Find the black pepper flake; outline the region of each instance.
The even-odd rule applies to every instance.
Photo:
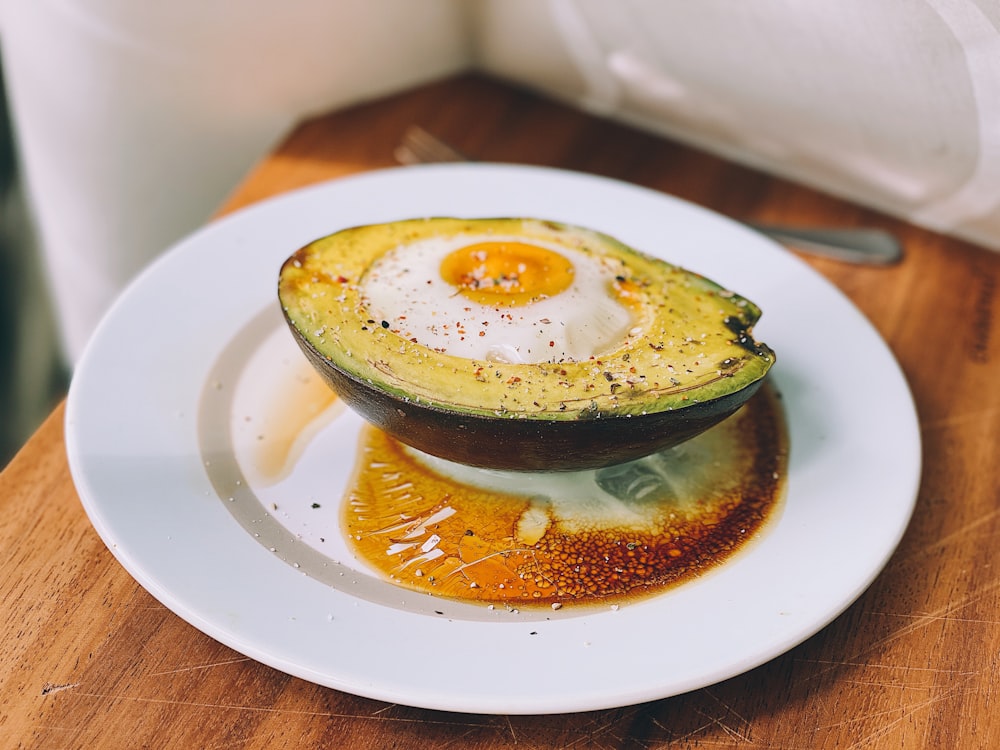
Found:
[[[311,508],[316,509],[320,508],[322,506],[318,503],[314,502],[311,504]]]
[[[381,320],[381,325],[384,329],[388,329],[390,326],[389,322],[385,320]]]

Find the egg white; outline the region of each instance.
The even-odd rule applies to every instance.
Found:
[[[430,238],[397,247],[375,260],[361,281],[362,302],[372,320],[402,337],[439,352],[470,359],[512,363],[562,362],[586,360],[622,344],[634,324],[629,310],[616,299],[612,290],[615,270],[597,257],[562,246],[521,237],[486,234]],[[529,242],[565,256],[575,268],[573,282],[564,291],[521,306],[484,305],[468,299],[440,276],[441,260],[456,249],[480,242]]]

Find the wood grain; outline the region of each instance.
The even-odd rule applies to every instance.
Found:
[[[205,636],[170,613],[132,580],[97,536],[80,507],[65,460],[60,407],[0,475],[0,584],[4,614],[0,642],[0,748],[206,748],[417,747],[456,748],[779,748],[783,750],[842,748],[1000,748],[1000,721],[995,720],[1000,663],[1000,393],[998,385],[1000,256],[669,141],[588,115],[495,81],[467,75],[306,122],[264,159],[222,209],[229,212],[281,192],[330,178],[393,165],[392,149],[407,126],[417,122],[477,159],[549,165],[606,175],[665,191],[736,217],[794,223],[883,226],[897,233],[906,245],[906,261],[893,268],[862,268],[813,259],[807,261],[851,298],[885,337],[910,382],[920,417],[925,463],[916,514],[894,557],[872,586],[832,624],[782,657],[741,676],[693,693],[633,707],[565,716],[458,715],[385,704],[319,687],[253,662]],[[864,364],[850,361],[850,342],[830,342],[844,351],[846,375],[864,384]]]

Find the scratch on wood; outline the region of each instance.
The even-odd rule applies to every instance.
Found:
[[[721,711],[719,715],[713,715],[708,711],[694,707],[693,712],[704,719],[705,723],[675,739],[683,742],[691,739],[714,728],[720,730],[723,734],[740,743],[753,744],[750,720],[740,714],[710,690],[706,689],[702,692],[706,697],[711,699]],[[671,731],[659,721],[654,718],[653,723],[667,733]]]
[[[589,750],[614,750],[623,746],[621,736],[610,732],[607,728],[603,728],[598,735],[583,735],[579,736],[567,744],[559,746],[565,750],[570,750],[576,747],[585,747]],[[649,750],[649,744],[645,741],[628,738],[634,743],[639,743],[644,750]],[[610,742],[605,742],[606,738]]]
[[[441,750],[445,750],[452,747],[465,748],[471,747],[473,743],[469,741],[470,737],[483,728],[482,726],[465,726],[464,731],[456,735],[450,737],[442,744],[434,745]]]
[[[242,657],[228,660],[177,668],[178,669],[168,670],[151,673],[148,676],[152,677],[175,674],[183,672],[193,671],[223,666],[250,661],[248,657]]]
[[[875,616],[907,618],[907,623],[894,629],[882,637],[867,643],[863,649],[842,659],[825,662],[814,662],[825,666],[808,675],[802,676],[801,681],[811,681],[820,679],[829,672],[843,666],[851,667],[856,666],[867,668],[878,667],[862,659],[865,654],[872,653],[912,634],[935,622],[942,621],[967,622],[979,622],[955,617],[954,613],[976,602],[1000,589],[1000,579],[995,579],[964,596],[955,599],[933,611],[914,615],[871,612]],[[882,665],[888,669],[920,669],[901,665]]]
[[[674,735],[673,731],[656,718],[653,718],[652,723],[661,730],[674,741],[683,742],[690,740],[699,734],[706,731],[714,725],[714,721],[710,719],[705,723],[681,735]],[[698,714],[703,717],[705,716],[704,712],[698,712]]]
[[[748,732],[742,731],[740,728],[731,726],[721,717],[712,716],[705,712],[695,708],[695,712],[710,722],[709,726],[714,726],[733,739],[743,742],[750,743],[751,739]]]
[[[894,613],[875,611],[869,613],[874,616],[878,616],[902,618],[910,618],[916,620],[927,621],[938,620],[946,622],[989,625],[1000,625],[1000,619],[970,618],[955,617],[947,615]]]
[[[602,747],[611,750],[612,746],[603,744],[599,747],[595,745],[598,739],[603,739],[593,735],[581,734],[571,741],[561,746],[563,750],[571,750],[576,747],[585,746],[588,748],[596,748],[598,750]],[[644,748],[648,748],[647,743],[642,743]]]
[[[914,691],[926,691],[929,687],[924,684],[896,683],[884,681],[866,680],[846,680],[845,684],[866,688],[875,688],[883,690]],[[958,676],[963,676],[974,675],[974,673],[966,673],[960,672],[955,674]]]
[[[509,716],[506,725],[495,725],[470,720],[465,722],[445,719],[429,719],[423,716],[409,716],[401,717],[351,712],[324,711],[280,708],[232,703],[190,701],[146,697],[118,693],[88,692],[79,692],[78,696],[99,700],[131,701],[137,703],[170,705],[175,706],[294,716],[306,716],[379,722],[390,724],[444,725],[450,727],[466,727],[478,730],[486,728],[506,732],[510,726]]]
[[[886,711],[875,714],[866,714],[844,722],[817,727],[821,730],[834,728],[847,725],[856,725],[864,721],[880,716],[890,717],[895,714],[894,718],[876,728],[871,732],[855,741],[847,750],[857,750],[872,745],[895,729],[909,717],[920,711],[928,709],[936,704],[942,703],[965,691],[963,685],[969,681],[963,681],[963,684],[949,686],[940,695],[933,695],[923,700],[915,701],[891,711]]]
[[[985,533],[990,533],[989,525],[993,522],[1000,513],[1000,508],[982,515],[945,536],[938,539],[932,543],[915,550],[904,558],[899,559],[899,564],[912,560],[926,557],[957,540],[961,542],[967,542],[972,531],[981,528]]]
[[[504,716],[511,735],[514,744],[517,744],[518,740],[515,732],[513,724],[509,716]]]
[[[880,669],[898,671],[906,673],[917,672],[964,676],[977,674],[974,670],[966,671],[959,671],[948,668],[941,668],[914,666],[903,664],[882,664],[859,660],[855,661],[844,659],[829,660],[796,658],[794,662],[805,664],[814,664],[828,667],[833,666],[862,667],[866,669]]]
[[[996,408],[972,412],[968,412],[960,414],[953,414],[949,415],[925,422],[921,427],[922,432],[932,432],[946,429],[954,427],[961,427],[969,423],[986,422],[995,417],[998,411]]]
[[[589,718],[589,720],[575,728],[578,734],[574,739],[562,745],[563,750],[584,746],[596,750],[611,750],[622,747],[629,738],[625,736],[631,723],[640,709],[634,706],[616,709],[607,713],[599,713]],[[638,747],[648,750],[649,743],[631,738],[633,743],[639,743]],[[625,733],[621,731],[624,727]]]
[[[693,741],[701,745],[754,745],[751,720],[737,711],[734,707],[722,699],[713,691],[707,688],[700,691],[702,695],[714,704],[716,711],[710,704],[700,708],[692,706],[690,712],[704,721],[680,735],[676,729],[668,726],[655,716],[650,717],[650,723],[668,737],[671,743],[685,743]],[[660,747],[660,743],[642,742],[642,748]]]
[[[1000,587],[1000,579],[996,579],[982,586],[964,596],[954,599],[936,610],[922,614],[915,615],[910,623],[899,628],[871,644],[871,648],[880,647],[921,629],[934,622],[941,620],[956,620],[954,613],[991,594]]]
[[[751,723],[749,719],[738,712],[730,705],[722,700],[711,690],[704,690],[705,694],[709,697],[730,717],[735,717],[736,721],[742,727],[738,730],[725,727],[720,722],[720,725],[735,737],[749,741]]]
[[[41,696],[47,696],[69,689],[78,687],[80,683],[55,684],[50,682],[48,682],[43,685],[41,692]]]

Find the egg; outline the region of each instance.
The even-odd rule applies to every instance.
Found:
[[[458,236],[434,236],[399,245],[374,261],[360,281],[361,300],[371,318],[405,339],[439,352],[465,358],[512,364],[587,360],[622,344],[635,324],[635,316],[628,304],[628,296],[616,285],[615,264],[599,257],[533,238],[528,242],[516,236],[474,235],[465,234]]]

